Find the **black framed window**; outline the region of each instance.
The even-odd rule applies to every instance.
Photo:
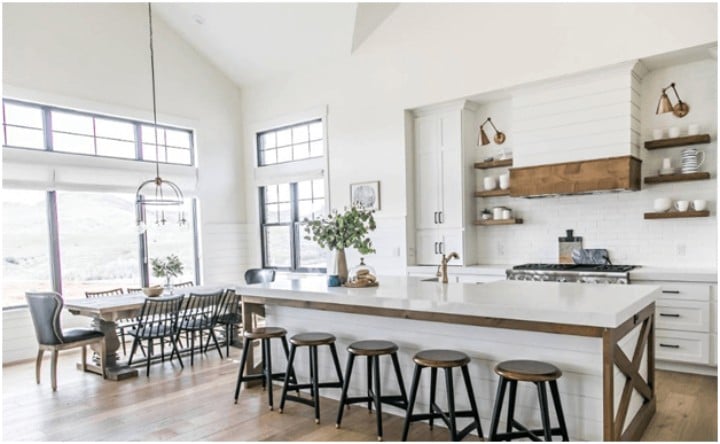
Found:
[[[129,159],[154,162],[157,157],[161,163],[188,165],[194,165],[193,130],[157,124],[157,156],[154,126],[145,122],[9,99],[3,99],[2,107],[3,123],[3,145],[7,147],[33,149],[102,157]]]
[[[326,268],[325,252],[314,242],[305,240],[302,219],[313,219],[325,213],[325,188],[323,179],[315,179],[260,187],[261,227],[263,266],[292,271],[307,272],[325,272]]]
[[[323,132],[323,123],[321,119],[314,120],[257,133],[258,166],[264,166],[312,158],[322,157],[324,153]]]

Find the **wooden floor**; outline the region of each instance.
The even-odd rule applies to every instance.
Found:
[[[261,388],[243,389],[238,405],[233,405],[233,393],[240,350],[231,348],[231,359],[220,360],[215,352],[195,360],[195,366],[181,370],[177,364],[153,365],[149,379],[144,376],[120,382],[104,381],[97,376],[74,370],[79,355],[72,352],[61,354],[58,373],[58,392],[52,393],[49,382],[49,361],[44,362],[41,385],[34,383],[34,362],[3,367],[3,440],[66,441],[263,441],[376,441],[374,416],[369,416],[366,409],[357,404],[346,412],[342,429],[335,429],[336,400],[322,399],[321,425],[314,425],[312,408],[296,403],[288,403],[283,414],[267,410],[266,395]],[[658,410],[643,438],[647,441],[717,441],[717,378],[657,371]],[[410,439],[418,441],[447,441],[447,430],[440,427],[431,432],[426,424],[416,423],[411,428]],[[385,440],[400,440],[403,419],[393,415],[384,415]],[[490,425],[483,420],[484,432]],[[280,393],[275,389],[276,401]],[[478,440],[476,435],[467,440]]]

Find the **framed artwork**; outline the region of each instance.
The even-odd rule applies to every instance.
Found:
[[[380,210],[380,206],[379,181],[373,181],[371,182],[356,183],[350,185],[351,204],[359,204],[368,209]]]

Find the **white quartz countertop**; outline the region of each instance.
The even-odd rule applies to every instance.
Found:
[[[626,285],[512,281],[500,281],[482,284],[475,284],[424,282],[419,277],[379,277],[380,286],[373,288],[328,288],[326,277],[279,280],[271,283],[236,286],[236,290],[243,295],[323,303],[345,303],[349,305],[484,317],[502,319],[614,328],[654,301],[660,292],[660,287],[651,285]]]

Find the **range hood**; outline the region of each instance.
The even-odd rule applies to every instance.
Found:
[[[618,157],[524,167],[510,168],[511,196],[516,197],[536,197],[557,195],[582,194],[616,191],[636,191],[641,189],[641,160],[632,156],[622,156]]]

